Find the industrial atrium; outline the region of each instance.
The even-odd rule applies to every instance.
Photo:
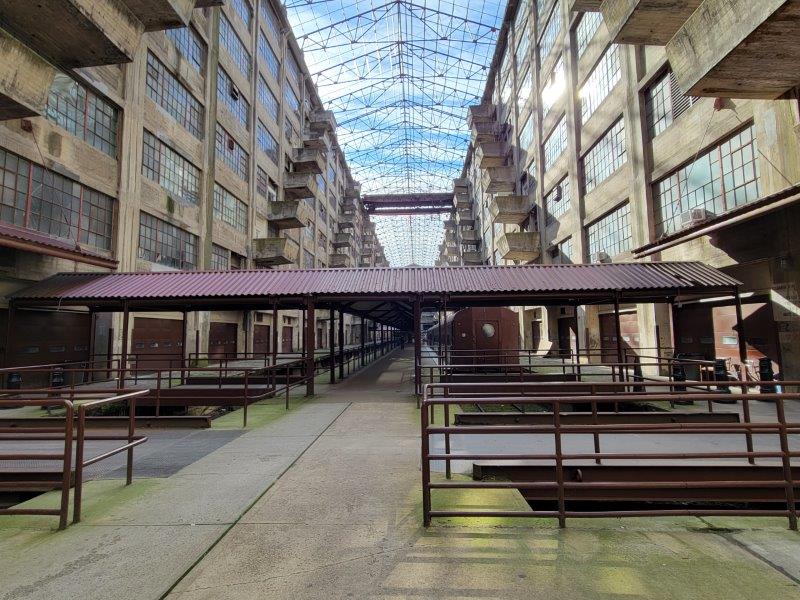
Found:
[[[738,600],[800,598],[800,251],[791,232],[800,212],[800,0],[36,0],[0,0],[0,566],[0,600],[448,598]]]

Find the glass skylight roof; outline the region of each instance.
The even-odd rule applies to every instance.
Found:
[[[452,180],[460,175],[469,139],[466,118],[467,106],[480,102],[506,4],[505,0],[474,2],[466,0],[427,1],[331,0],[290,0],[285,3],[294,32],[325,107],[334,111],[338,125],[338,138],[354,176],[362,185],[362,193],[452,192]],[[433,216],[380,218],[390,224],[376,227],[390,263],[395,267],[410,262],[433,265],[442,236],[441,217]]]

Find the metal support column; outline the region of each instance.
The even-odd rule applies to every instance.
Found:
[[[421,356],[422,345],[421,334],[421,300],[417,296],[414,301],[413,310],[414,332],[414,356],[415,394],[420,395],[422,391]]]
[[[181,382],[185,384],[186,370],[185,372],[186,362],[186,351],[188,331],[188,312],[184,309],[182,312],[182,320],[181,343]]]
[[[336,384],[336,352],[335,343],[336,339],[335,320],[335,311],[331,308],[329,311],[329,352],[330,362],[329,366],[330,370],[330,378],[329,380],[331,384]]]
[[[366,363],[365,351],[366,335],[366,323],[364,318],[360,316],[360,363],[363,367]]]
[[[737,332],[739,356],[742,368],[745,368],[747,359],[747,351],[745,331],[742,309],[741,297],[738,286],[733,289],[733,293],[735,300],[735,305],[737,328]]]
[[[616,345],[617,357],[619,380],[624,382],[625,378],[624,368],[622,364],[624,361],[623,357],[622,338],[620,318],[619,294],[615,294],[614,303],[614,319],[615,323]]]
[[[12,366],[12,352],[13,328],[17,310],[14,302],[9,300],[8,304],[7,323],[6,340],[3,361],[3,366],[6,367]]]
[[[344,314],[342,310],[338,310],[339,317],[338,324],[338,341],[339,351],[341,354],[338,367],[339,367],[339,380],[344,379],[344,355],[345,351],[344,336]]]
[[[271,360],[272,365],[275,365],[277,361],[278,335],[279,324],[278,321],[278,314],[277,303],[273,304],[272,319],[271,343],[272,347],[271,350],[272,362]]]
[[[121,356],[117,380],[117,389],[119,390],[124,389],[124,381],[127,368],[128,352],[129,322],[129,316],[130,314],[128,300],[124,300],[123,305],[122,343],[121,352]]]
[[[315,351],[315,305],[313,297],[306,299],[306,309],[304,312],[306,329],[304,339],[305,364],[306,388],[306,397],[314,394]]]

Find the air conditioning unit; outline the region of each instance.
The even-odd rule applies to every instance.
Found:
[[[608,263],[612,262],[611,257],[605,252],[599,252],[593,253],[590,257],[590,263]]]
[[[556,245],[550,245],[547,249],[547,253],[549,254],[551,258],[557,258],[559,255],[559,247]]]
[[[680,224],[682,228],[684,228],[696,225],[714,216],[714,214],[704,208],[692,208],[692,209],[685,211],[680,214]]]

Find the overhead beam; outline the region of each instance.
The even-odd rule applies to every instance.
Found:
[[[370,214],[382,214],[396,216],[400,216],[412,214],[438,214],[451,211],[453,207],[453,193],[428,193],[424,194],[397,194],[365,195],[361,197],[365,210]]]

